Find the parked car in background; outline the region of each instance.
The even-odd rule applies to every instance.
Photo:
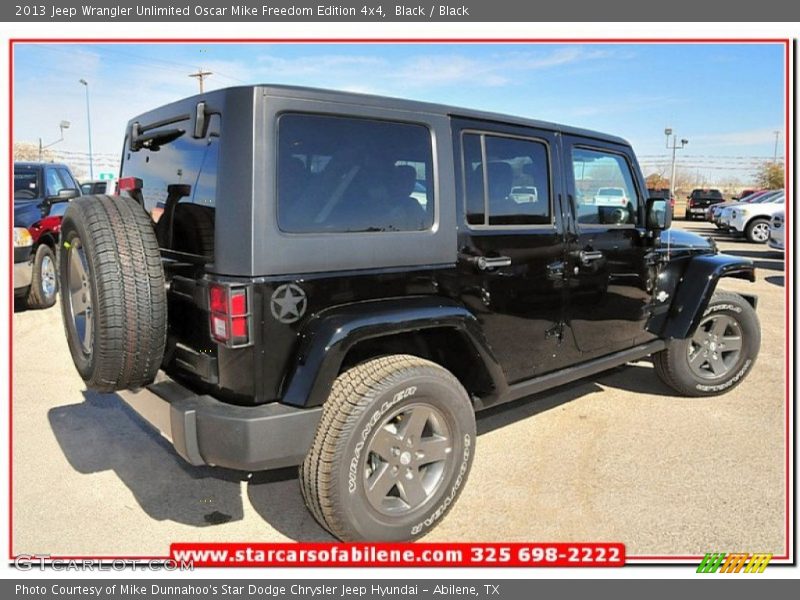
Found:
[[[55,255],[62,217],[70,200],[81,195],[79,185],[67,165],[53,163],[14,162],[14,285],[15,297],[24,299],[27,308],[46,308],[55,304],[57,289]]]
[[[83,195],[113,195],[116,190],[116,181],[112,180],[95,180],[81,183],[80,188]]]
[[[623,188],[615,187],[600,187],[594,197],[594,202],[595,206],[620,207],[626,207],[630,201]]]
[[[534,202],[538,202],[538,189],[534,186],[516,186],[511,189],[510,196],[511,199],[518,203]]]
[[[783,252],[785,247],[784,242],[784,219],[785,211],[781,210],[774,214],[770,223],[770,231],[768,244],[771,248]]]
[[[707,208],[712,205],[724,202],[724,198],[718,189],[699,188],[692,191],[692,193],[687,197],[688,201],[686,206],[685,215],[685,220],[692,220],[696,218],[704,218]]]
[[[723,210],[721,218],[722,224],[732,231],[743,234],[752,243],[767,243],[770,233],[770,223],[774,215],[784,210],[784,193],[780,194],[774,197],[770,198],[768,202],[741,203]]]
[[[755,203],[766,202],[782,193],[782,190],[767,190],[753,193],[737,201],[731,201],[713,205],[708,208],[706,214],[706,220],[713,222],[719,228],[721,228],[719,217],[723,209],[743,203]]]
[[[768,190],[754,189],[745,189],[737,195],[732,198],[734,200],[742,200],[752,195],[764,191]]]

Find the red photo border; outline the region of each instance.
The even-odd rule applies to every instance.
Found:
[[[154,44],[201,43],[228,44],[270,43],[275,44],[463,44],[710,44],[779,44],[784,46],[785,89],[784,158],[786,166],[784,186],[787,198],[791,198],[792,165],[789,160],[790,143],[788,134],[790,125],[790,69],[792,42],[789,38],[508,38],[270,38],[75,38],[12,38],[8,39],[9,105],[9,196],[13,197],[13,138],[14,44],[47,43],[76,44],[80,43],[103,44],[146,43]],[[791,229],[790,222],[791,200],[785,203],[784,277],[785,303],[785,454],[785,545],[783,554],[772,557],[775,562],[792,560],[791,547],[790,433],[790,325],[789,308],[790,304],[789,279],[792,272],[790,266]],[[13,377],[13,308],[14,304],[13,281],[13,239],[11,239],[9,274],[9,342],[8,365],[9,370],[8,441],[9,463],[9,540],[8,551],[10,562],[16,558],[13,552]],[[702,555],[635,555],[627,557],[627,564],[665,564],[672,565],[700,561]],[[51,560],[111,560],[118,559],[141,560],[168,560],[167,556],[51,556]],[[13,203],[8,203],[9,222],[13,224]]]

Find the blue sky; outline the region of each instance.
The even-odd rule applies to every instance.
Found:
[[[87,146],[85,90],[77,81],[82,77],[90,82],[94,152],[113,156],[120,151],[124,125],[130,117],[158,105],[198,92],[198,83],[187,74],[199,67],[215,72],[206,82],[207,89],[260,82],[306,85],[389,95],[496,111],[595,129],[623,136],[632,142],[647,174],[666,162],[663,128],[669,126],[691,143],[679,154],[680,164],[703,172],[707,178],[748,180],[756,157],[772,157],[776,130],[780,131],[779,157],[783,155],[784,125],[784,81],[783,46],[775,44],[284,44],[15,44],[14,131],[16,141],[56,140],[61,119],[72,123],[59,150],[85,153]]]

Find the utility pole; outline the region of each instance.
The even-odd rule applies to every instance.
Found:
[[[89,158],[90,180],[94,180],[93,171],[93,164],[92,141],[90,109],[89,96],[89,85],[86,79],[80,78],[79,83],[85,87],[86,97],[87,124],[88,128],[88,142]]]
[[[192,73],[187,76],[194,78],[197,78],[199,85],[199,92],[202,94],[204,91],[204,79],[209,76],[213,74],[213,72],[207,71],[203,71],[202,67],[198,69],[197,73]]]
[[[777,160],[778,146],[780,133],[779,129],[774,131],[775,137],[774,151],[773,158],[773,163],[777,164]]]
[[[676,165],[676,151],[679,149],[683,149],[688,143],[688,139],[681,139],[680,145],[677,144],[677,135],[673,135],[673,130],[670,128],[665,128],[664,132],[666,137],[666,148],[672,150],[672,152],[670,186],[670,200],[674,197]],[[672,136],[672,142],[670,145],[670,136]]]

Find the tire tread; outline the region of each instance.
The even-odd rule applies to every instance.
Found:
[[[132,199],[102,195],[83,197],[73,202],[65,216],[64,228],[76,230],[83,244],[96,291],[94,302],[94,327],[98,328],[89,368],[81,373],[88,387],[103,392],[142,387],[153,381],[161,365],[166,345],[167,307],[164,276],[159,248],[150,218],[140,205]],[[67,301],[62,293],[62,302],[65,321],[69,316]],[[62,249],[61,269],[65,269],[66,251]]]

